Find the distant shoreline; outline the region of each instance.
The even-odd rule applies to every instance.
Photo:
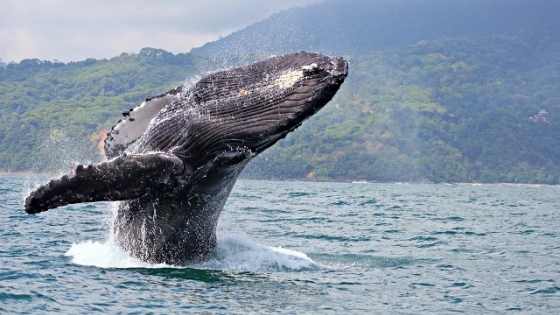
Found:
[[[373,184],[383,184],[406,185],[440,185],[473,186],[491,185],[496,186],[517,186],[536,187],[545,186],[556,187],[560,187],[560,184],[551,184],[517,183],[492,183],[476,182],[468,183],[470,182],[452,183],[438,183],[426,181],[415,182],[395,181],[394,182],[388,181],[374,181],[352,180],[337,181],[335,180],[312,180],[303,178],[301,179],[280,179],[274,178],[266,179],[244,178],[240,178],[240,180],[251,181],[278,181],[293,182],[297,181],[302,182],[314,182],[319,183],[323,182],[328,183],[343,183],[360,185]]]
[[[367,184],[384,184],[407,185],[443,185],[472,186],[486,185],[509,186],[532,187],[550,186],[551,187],[560,187],[560,184],[550,184],[528,183],[494,183],[476,182],[468,183],[470,182],[450,183],[437,183],[425,181],[418,182],[394,181],[395,182],[388,181],[384,182],[378,181],[350,180],[339,181],[335,180],[311,180],[303,178],[299,179],[282,179],[274,178],[266,179],[244,178],[239,178],[239,180],[254,181],[283,181],[288,182],[292,181],[309,182],[317,182],[348,183],[360,185]],[[27,176],[33,175],[34,176],[61,176],[67,173],[59,172],[43,172],[21,171],[0,171],[0,176],[14,175]]]

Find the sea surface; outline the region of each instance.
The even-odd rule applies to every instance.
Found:
[[[0,314],[314,314],[560,314],[560,187],[543,186],[335,183],[258,181],[239,180],[229,198],[219,222],[218,247],[215,255],[206,262],[182,267],[148,264],[132,258],[112,244],[109,232],[115,204],[107,203],[72,205],[36,215],[26,215],[22,206],[25,195],[49,177],[28,175],[0,175]]]

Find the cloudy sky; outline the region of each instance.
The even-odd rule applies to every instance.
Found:
[[[250,24],[264,19],[274,13],[291,7],[308,5],[323,0],[127,0],[0,0],[0,58],[5,62],[13,61],[17,62],[27,58],[37,58],[42,60],[77,61],[89,58],[111,58],[123,52],[137,52],[144,47],[160,48],[174,53],[187,52],[192,48],[227,35]]]

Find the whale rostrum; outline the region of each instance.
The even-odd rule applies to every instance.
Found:
[[[193,260],[202,259],[216,247],[216,229],[219,216],[238,176],[250,160],[283,138],[329,102],[340,88],[348,73],[348,65],[345,60],[314,53],[301,52],[271,58],[243,67],[211,74],[191,85],[182,86],[160,95],[148,98],[137,107],[123,113],[124,117],[112,129],[105,141],[106,162],[85,166],[80,165],[73,172],[39,187],[26,198],[24,206],[27,213],[37,213],[69,204],[102,201],[120,201],[113,225],[114,239],[118,245],[134,256],[148,262],[179,265]]]

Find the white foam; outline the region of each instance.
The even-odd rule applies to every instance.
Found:
[[[229,235],[219,238],[217,252],[214,257],[199,265],[201,268],[237,271],[295,271],[309,269],[317,269],[322,267],[318,264],[303,253],[279,247],[271,247],[259,244],[243,236],[237,235]]]
[[[131,256],[116,246],[111,241],[101,242],[88,240],[80,243],[75,243],[71,245],[65,256],[72,257],[71,262],[75,264],[87,266],[93,266],[103,268],[151,268],[164,267],[164,265],[157,265],[149,264]]]
[[[218,239],[218,246],[215,255],[211,256],[207,261],[186,267],[205,269],[232,271],[246,271],[259,272],[268,271],[296,271],[322,268],[323,266],[315,262],[303,253],[279,247],[271,247],[259,244],[239,235],[227,235]],[[176,267],[163,264],[149,264],[131,256],[113,244],[110,240],[103,242],[87,240],[82,242],[72,244],[64,256],[71,257],[72,264],[105,268],[172,268]]]

